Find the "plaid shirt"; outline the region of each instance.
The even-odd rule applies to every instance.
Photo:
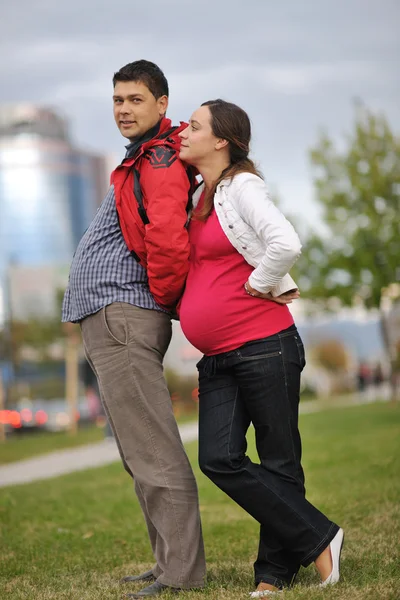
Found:
[[[62,322],[78,322],[113,302],[125,302],[142,308],[166,312],[157,305],[149,289],[146,270],[132,257],[124,241],[119,224],[115,203],[114,188],[111,186],[106,197],[89,227],[83,236],[76,250],[71,266],[68,286],[65,293],[62,311]]]

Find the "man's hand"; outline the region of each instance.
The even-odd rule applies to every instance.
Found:
[[[254,297],[266,299],[276,302],[276,303],[284,305],[292,303],[292,301],[300,297],[300,292],[297,288],[289,291],[277,297],[273,297],[271,292],[264,294],[252,288],[248,281],[247,281],[244,286],[247,293]]]

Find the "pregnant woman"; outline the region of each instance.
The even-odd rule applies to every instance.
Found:
[[[206,102],[194,112],[187,127],[181,134],[180,158],[197,168],[203,180],[193,199],[194,208],[189,229],[191,247],[190,270],[180,308],[181,326],[188,340],[205,355],[199,362],[199,460],[201,469],[214,483],[261,524],[258,555],[255,565],[255,590],[250,593],[253,598],[279,594],[284,587],[292,585],[300,567],[315,563],[323,586],[339,581],[339,564],[344,532],[306,499],[301,461],[301,442],[298,426],[298,409],[301,372],[305,364],[304,348],[287,304],[300,295],[288,273],[300,253],[300,242],[294,229],[271,201],[265,184],[249,156],[251,129],[248,115],[236,105],[220,100]],[[253,463],[246,454],[246,433],[251,422],[254,427],[260,464]]]

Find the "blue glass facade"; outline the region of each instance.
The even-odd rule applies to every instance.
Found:
[[[0,285],[4,292],[6,272],[10,265],[39,267],[47,265],[69,265],[80,238],[90,222],[100,202],[103,190],[99,190],[98,177],[99,160],[89,154],[81,152],[71,146],[62,127],[63,121],[53,114],[46,111],[45,116],[54,118],[54,127],[45,119],[46,128],[42,128],[40,120],[42,116],[39,109],[28,122],[11,122],[10,127],[6,129],[0,115]]]

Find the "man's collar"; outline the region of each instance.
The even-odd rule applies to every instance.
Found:
[[[141,136],[138,137],[133,140],[125,147],[127,151],[125,157],[125,158],[129,158],[133,157],[142,144],[150,140],[155,137],[159,132],[161,123],[161,119],[156,125]]]

